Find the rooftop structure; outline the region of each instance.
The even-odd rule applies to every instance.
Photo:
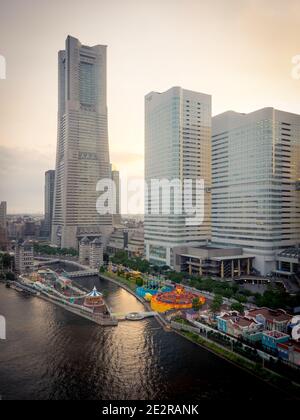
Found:
[[[246,311],[245,315],[247,318],[255,320],[263,325],[266,330],[286,332],[289,323],[292,317],[285,310],[279,309],[274,310],[266,307],[261,307],[263,308],[259,308]]]
[[[227,312],[217,317],[218,329],[223,332],[236,337],[242,336],[245,334],[252,333],[257,331],[261,328],[261,324],[260,324],[255,320],[245,317],[233,312],[227,313]]]
[[[92,309],[95,311],[99,312],[104,311],[105,307],[105,305],[103,300],[103,296],[94,286],[94,288],[85,298],[84,302],[84,306]]]
[[[243,253],[243,249],[238,247],[227,248],[206,246],[202,247],[191,247],[183,246],[173,248],[174,258],[174,268],[180,272],[187,272],[191,275],[210,276],[214,276],[222,278],[231,278],[250,274],[252,270],[252,263],[255,256],[253,255]]]
[[[159,312],[165,312],[169,310],[176,309],[189,309],[193,307],[193,302],[196,298],[201,304],[205,304],[205,298],[196,294],[189,292],[182,286],[178,285],[174,290],[167,292],[162,292],[158,293],[152,297],[151,302],[151,306],[152,310]]]

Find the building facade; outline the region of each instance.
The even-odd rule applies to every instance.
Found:
[[[103,264],[103,246],[100,238],[96,238],[91,241],[86,237],[80,241],[79,246],[79,263],[83,265],[89,266],[92,270],[99,269]]]
[[[219,246],[241,246],[245,252],[255,256],[253,263],[256,270],[263,275],[267,274],[276,269],[275,261],[278,250],[295,245],[300,242],[300,192],[297,185],[300,178],[300,115],[279,111],[272,108],[266,108],[247,114],[243,114],[230,111],[214,117],[212,121],[212,243]]]
[[[99,215],[96,208],[96,204],[100,194],[96,190],[98,181],[110,178],[110,164],[108,140],[106,82],[106,46],[100,45],[91,47],[83,45],[75,38],[68,36],[65,50],[59,52],[58,59],[59,83],[58,118],[58,136],[55,183],[54,206],[52,229],[52,242],[61,247],[78,247],[78,241],[84,236],[91,235],[96,237],[110,232],[112,224],[112,215]]]
[[[54,192],[55,180],[55,172],[54,170],[50,170],[45,173],[45,188],[44,207],[45,205],[44,213],[45,211],[44,220],[44,232],[45,236],[51,238],[52,223],[53,207]]]
[[[6,250],[8,245],[7,224],[7,203],[3,201],[3,202],[0,203],[0,250]]]
[[[90,246],[90,268],[94,270],[99,269],[103,264],[103,246],[101,241],[98,237],[92,241],[92,242]]]
[[[148,189],[148,194],[145,198],[145,254],[147,259],[154,264],[173,266],[173,253],[172,249],[176,246],[188,245],[193,246],[204,245],[210,237],[210,199],[211,169],[210,165],[211,153],[211,96],[204,94],[183,89],[179,87],[174,87],[163,93],[152,92],[145,96],[145,178]],[[203,222],[195,225],[186,224],[187,216],[184,211],[179,215],[177,209],[183,207],[183,199],[171,194],[171,211],[167,215],[162,209],[162,200],[159,204],[160,208],[158,213],[153,213],[153,206],[157,200],[150,194],[151,188],[151,180],[167,181],[179,180],[181,187],[186,179],[194,181],[204,179],[205,192],[204,196],[205,216]],[[193,185],[193,201],[195,191]]]
[[[120,226],[122,221],[121,216],[121,197],[120,178],[120,174],[119,170],[111,169],[111,178],[114,183],[115,187],[116,197],[116,210],[114,214],[113,215],[113,226]]]
[[[204,247],[176,247],[173,249],[174,257],[174,269],[179,272],[184,272],[190,275],[209,277],[229,278],[233,278],[251,274],[254,256],[249,254],[244,254],[242,248],[218,248],[210,246]]]
[[[29,241],[21,241],[16,244],[15,249],[15,270],[18,274],[29,273],[33,271],[34,267],[34,256],[33,243]]]

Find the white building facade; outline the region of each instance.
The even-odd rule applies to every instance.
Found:
[[[52,232],[52,242],[61,247],[70,247],[77,248],[79,239],[87,235],[96,237],[110,232],[112,224],[112,215],[98,215],[96,208],[96,202],[100,194],[95,190],[99,179],[110,179],[110,164],[108,140],[106,86],[106,46],[100,45],[91,47],[83,45],[76,39],[69,36],[66,41],[66,49],[59,52],[58,59],[59,84],[58,119],[58,135],[55,186]]]
[[[154,264],[173,266],[173,254],[172,249],[177,246],[188,245],[192,246],[203,245],[210,239],[210,199],[211,169],[210,165],[211,153],[211,96],[204,94],[183,89],[179,87],[174,87],[163,93],[152,92],[145,96],[145,180],[150,193],[151,180],[180,180],[181,186],[186,179],[194,181],[203,179],[205,188],[204,204],[205,208],[203,223],[194,226],[186,224],[187,218],[183,211],[181,215],[176,214],[175,207],[184,203],[171,194],[171,214],[166,214],[162,211],[154,215],[152,209],[154,198],[149,194],[145,197],[145,254],[147,259]]]
[[[212,121],[212,240],[213,244],[221,246],[241,246],[244,251],[255,255],[253,266],[263,275],[268,274],[275,269],[275,255],[281,249],[292,246],[300,242],[300,193],[297,182],[300,178],[300,115],[279,111],[272,108],[265,108],[248,114],[243,114],[230,111],[214,117]]]

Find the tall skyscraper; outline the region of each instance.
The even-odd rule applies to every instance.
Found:
[[[186,214],[177,215],[172,209],[168,216],[161,211],[157,214],[150,213],[154,198],[148,195],[145,204],[145,248],[146,258],[155,264],[173,266],[173,254],[172,249],[177,246],[188,245],[192,246],[205,245],[210,236],[210,194],[209,190],[211,181],[211,96],[206,94],[194,92],[176,86],[163,93],[152,92],[145,96],[145,178],[149,192],[152,179],[165,179],[170,180],[179,179],[182,185],[185,179],[196,180],[203,179],[206,190],[205,195],[205,217],[203,223],[195,226],[186,225]],[[174,198],[174,209],[177,205]]]
[[[0,250],[6,250],[7,248],[8,243],[7,238],[7,203],[5,202],[1,202],[0,205]]]
[[[246,252],[256,255],[253,266],[263,274],[267,274],[275,268],[275,254],[280,249],[294,245],[300,242],[300,192],[297,187],[300,176],[300,115],[279,111],[272,108],[266,108],[247,114],[243,114],[231,111],[215,116],[212,123],[212,242],[222,246],[241,246]]]
[[[72,247],[77,248],[79,240],[87,235],[95,237],[108,234],[111,230],[112,222],[112,215],[99,215],[96,210],[96,204],[99,194],[96,190],[97,181],[110,178],[110,165],[108,139],[106,87],[106,46],[100,45],[91,47],[83,45],[75,38],[68,36],[65,50],[59,52],[58,59],[59,84],[58,119],[58,137],[56,167],[54,204],[52,232],[52,243],[62,247]]]
[[[51,236],[52,224],[53,206],[54,194],[55,176],[55,172],[54,170],[50,170],[45,173],[45,193],[44,204],[45,208],[44,225],[44,232],[46,236],[50,238]]]
[[[3,202],[0,203],[0,226],[6,228],[7,220],[7,203],[3,201]]]
[[[121,224],[121,199],[120,180],[120,174],[117,170],[112,168],[111,171],[111,178],[114,183],[115,183],[116,191],[116,211],[114,215],[113,213],[113,226],[117,226]]]

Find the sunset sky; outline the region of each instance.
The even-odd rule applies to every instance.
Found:
[[[213,98],[213,115],[230,109],[242,112],[247,112],[270,105],[291,112],[300,113],[300,81],[292,78],[292,57],[300,53],[300,0],[61,0],[0,0],[0,54],[7,59],[7,79],[0,82],[0,200],[7,200],[9,213],[43,211],[44,172],[54,167],[56,147],[57,115],[57,51],[64,48],[65,39],[69,33],[86,45],[108,44],[108,95],[109,135],[111,160],[123,174],[143,176],[144,130],[144,95],[153,90],[164,91],[174,85],[210,94]]]

